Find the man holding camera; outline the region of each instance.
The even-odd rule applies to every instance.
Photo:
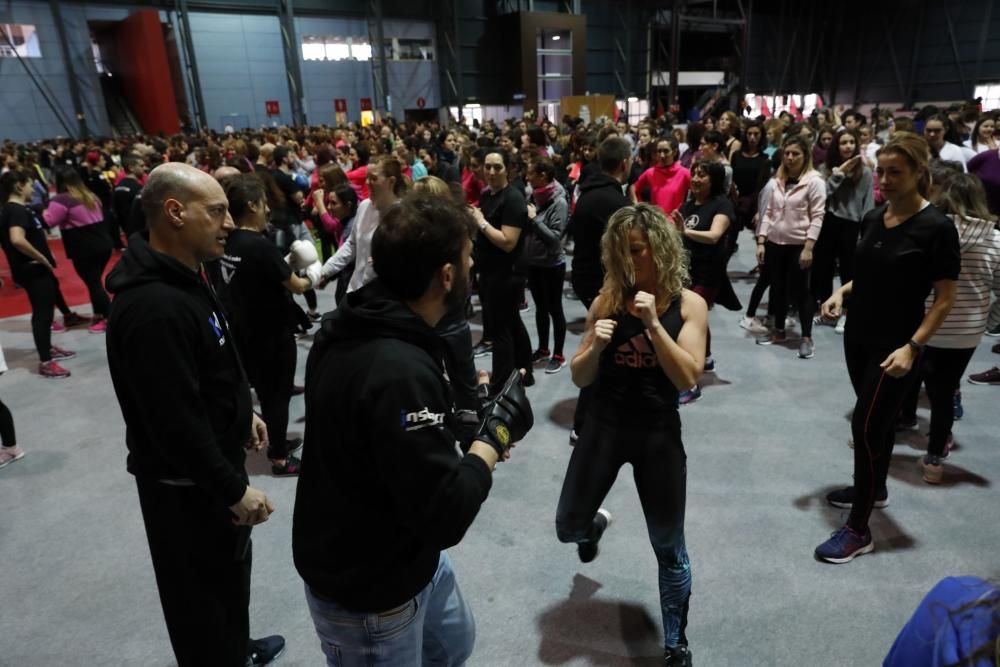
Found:
[[[459,589],[445,549],[459,543],[489,493],[493,468],[530,429],[534,419],[517,371],[480,410],[481,421],[464,456],[459,452],[453,401],[441,367],[442,351],[434,327],[454,303],[463,304],[467,291],[475,224],[468,213],[450,201],[425,193],[414,193],[385,213],[371,243],[376,280],[347,296],[339,308],[325,316],[307,361],[306,430],[293,522],[294,562],[306,585],[306,598],[329,665],[369,665],[462,664],[471,654],[475,635],[473,619]]]

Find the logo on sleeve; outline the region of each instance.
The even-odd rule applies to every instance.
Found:
[[[214,333],[218,340],[220,346],[224,346],[226,340],[225,337],[224,330],[217,314],[213,312],[208,321],[213,330]]]
[[[445,418],[445,413],[432,413],[426,406],[420,410],[412,412],[401,411],[401,425],[405,431],[414,431],[429,427],[435,427],[443,425]]]

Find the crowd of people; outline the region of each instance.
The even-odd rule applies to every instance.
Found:
[[[266,448],[273,475],[299,477],[293,529],[293,554],[329,664],[351,664],[376,650],[410,664],[461,664],[471,653],[475,632],[445,550],[459,541],[489,492],[492,469],[533,426],[529,396],[536,372],[567,373],[580,391],[570,437],[572,451],[556,513],[556,535],[590,563],[612,518],[602,504],[623,464],[631,463],[658,568],[666,665],[692,665],[686,633],[692,570],[684,538],[686,469],[679,408],[702,398],[700,379],[717,368],[707,314],[718,303],[761,345],[791,347],[803,361],[816,355],[813,327],[828,326],[844,336],[845,364],[857,399],[853,412],[854,483],[827,496],[831,505],[852,510],[846,524],[815,549],[819,560],[842,564],[873,550],[870,515],[888,504],[887,473],[896,431],[912,428],[921,385],[932,405],[928,453],[919,461],[926,483],[941,483],[955,420],[963,418],[960,383],[983,335],[1000,337],[1000,145],[994,137],[996,116],[967,106],[903,116],[824,109],[808,117],[749,118],[730,111],[681,126],[668,117],[586,123],[578,118],[438,123],[384,121],[367,126],[280,128],[177,136],[3,144],[0,235],[13,282],[28,295],[40,377],[63,380],[74,353],[52,344],[52,334],[78,325],[107,336],[108,363],[127,427],[128,467],[135,477],[167,627],[179,664],[264,665],[284,646],[282,638],[249,639],[250,526],[266,521],[274,507],[264,493],[248,485],[244,449]],[[50,242],[55,230],[92,303],[90,319],[71,311],[62,295]],[[756,282],[745,310],[733,289],[728,264],[742,241],[756,245]],[[564,298],[578,299],[588,311],[582,342],[567,360]],[[22,458],[9,410],[0,402],[0,468]],[[289,401],[304,393],[305,440],[288,438]],[[296,386],[297,343],[315,329],[304,386]],[[996,588],[950,587],[949,605],[972,588],[998,611]],[[336,310],[321,315],[316,292],[335,283]],[[915,665],[903,634],[886,664]],[[972,383],[1000,385],[1000,367],[969,375]],[[982,653],[982,637],[970,635],[961,656]],[[479,307],[483,334],[475,342],[468,320]],[[475,359],[490,356],[491,372],[477,371]],[[531,293],[534,331],[523,321]]]

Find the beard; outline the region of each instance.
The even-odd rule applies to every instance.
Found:
[[[446,294],[445,299],[446,312],[451,312],[463,308],[469,293],[469,275],[467,271],[463,271],[456,277],[451,290]]]

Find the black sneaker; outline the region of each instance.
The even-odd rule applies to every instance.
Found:
[[[299,459],[289,454],[285,459],[284,465],[273,464],[271,465],[272,474],[277,477],[298,476],[300,472],[300,467],[301,463]]]
[[[564,357],[560,355],[553,355],[549,360],[544,373],[551,374],[559,373],[566,364]]]
[[[246,663],[247,667],[255,667],[269,664],[281,655],[285,647],[285,639],[279,635],[275,635],[257,639],[250,639],[249,653]]]
[[[665,665],[668,667],[693,667],[692,654],[687,645],[679,645],[675,647],[669,647],[665,649]]]
[[[478,358],[486,355],[491,354],[493,347],[492,343],[488,342],[482,342],[482,341],[473,347],[473,351],[474,357]]]
[[[532,364],[535,365],[545,361],[549,359],[551,355],[550,351],[548,349],[540,348],[532,353]]]
[[[318,312],[308,312],[308,316],[311,321],[317,322],[321,320],[322,318],[322,314]]]
[[[855,488],[851,486],[840,490],[829,493],[826,497],[829,504],[835,507],[846,509],[852,509],[855,497]],[[887,507],[889,503],[887,491],[886,487],[877,492],[874,504],[874,507],[879,509]]]
[[[571,432],[569,438],[569,442],[570,446],[575,446],[579,439],[579,435],[575,429],[571,429]]]
[[[1000,337],[1000,324],[993,327],[986,330],[985,335],[992,337]]]
[[[901,417],[896,421],[894,429],[897,432],[901,432],[916,429],[918,425],[918,420],[916,416],[910,417]]]
[[[596,559],[599,552],[599,542],[603,534],[611,524],[612,516],[606,509],[600,508],[594,518],[593,523],[596,534],[592,540],[587,542],[578,543],[578,556],[581,562],[585,563],[589,563]]]
[[[300,450],[303,444],[303,439],[298,437],[286,440],[287,444],[287,451],[289,455],[293,455],[299,450]]]

